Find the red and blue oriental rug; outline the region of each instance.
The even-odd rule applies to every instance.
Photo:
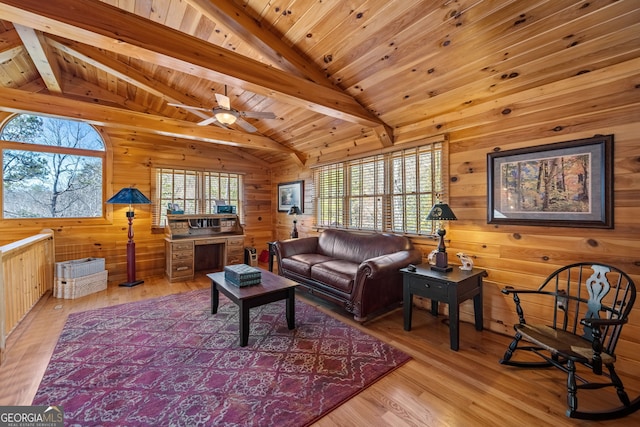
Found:
[[[221,294],[218,314],[210,314],[210,291],[205,289],[196,291],[78,313],[69,316],[33,402],[34,405],[61,405],[64,411],[65,425],[94,426],[297,426],[310,424],[410,359],[408,355],[300,301],[296,301],[296,330],[289,330],[286,325],[284,301],[251,309],[249,346],[239,347],[238,308]]]

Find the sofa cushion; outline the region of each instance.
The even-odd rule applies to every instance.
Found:
[[[275,244],[279,274],[297,281],[313,294],[340,305],[353,314],[356,321],[361,322],[383,309],[397,306],[403,299],[402,275],[400,269],[410,264],[419,264],[422,260],[421,250],[413,247],[411,240],[404,236],[381,233],[367,234],[334,229],[327,229],[318,235],[278,241]]]
[[[315,253],[304,253],[302,254],[298,254],[281,260],[282,264],[281,268],[307,277],[311,277],[311,268],[313,265],[331,260],[332,259],[327,256]]]
[[[410,250],[412,247],[411,242],[406,237],[388,234],[372,234],[370,235],[346,232],[338,230],[328,229],[321,233],[318,239],[318,252],[331,258],[348,260],[359,264],[364,260],[387,254],[405,250]]]
[[[311,269],[311,278],[346,293],[350,293],[353,287],[354,279],[360,264],[344,260],[335,259],[313,265]]]

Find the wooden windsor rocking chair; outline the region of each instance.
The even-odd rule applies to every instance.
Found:
[[[501,292],[512,295],[520,322],[514,326],[515,336],[499,363],[507,365],[529,368],[555,367],[567,373],[567,416],[573,418],[597,420],[620,418],[640,409],[640,397],[631,401],[614,367],[616,345],[633,306],[636,296],[635,284],[627,274],[613,266],[595,263],[576,263],[561,268],[552,273],[537,290],[517,290],[508,286]],[[595,390],[613,386],[621,403],[619,407],[587,411],[579,410],[577,392],[584,389]],[[532,300],[549,308],[543,311],[549,314],[546,324],[528,324],[519,298],[526,295],[528,301]],[[520,357],[516,360],[511,359],[517,351],[530,352],[542,358]],[[589,379],[577,373],[577,366],[583,366],[590,370]],[[603,365],[608,369],[603,373]]]

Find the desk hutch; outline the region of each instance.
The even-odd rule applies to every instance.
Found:
[[[244,230],[236,214],[201,214],[197,215],[169,214],[165,228],[166,276],[170,282],[188,280],[193,279],[196,271],[221,271],[225,265],[243,263]]]

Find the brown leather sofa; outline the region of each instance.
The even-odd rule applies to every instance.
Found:
[[[316,236],[275,242],[275,248],[279,274],[298,282],[311,293],[338,304],[354,315],[355,320],[361,322],[374,315],[399,305],[403,300],[402,276],[398,269],[422,262],[422,253],[413,247],[412,242],[406,237],[388,234],[358,234],[341,230],[329,229]]]

